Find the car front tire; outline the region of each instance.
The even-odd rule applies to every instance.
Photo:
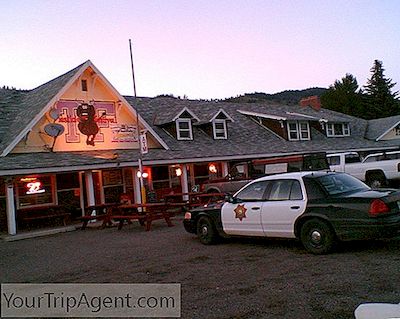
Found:
[[[331,228],[325,221],[318,219],[311,219],[306,221],[301,228],[301,233],[300,238],[302,243],[306,250],[314,254],[326,254],[332,250],[336,241],[335,233]]]
[[[200,217],[200,218],[197,223],[197,234],[201,243],[207,245],[213,244],[217,242],[218,238],[218,235],[213,223],[212,222],[209,217]]]

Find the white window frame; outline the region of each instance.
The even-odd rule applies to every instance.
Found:
[[[191,119],[182,118],[178,118],[177,120],[176,118],[176,125],[177,139],[180,140],[193,140],[192,126]],[[180,128],[180,123],[188,123],[188,129],[184,129]],[[181,132],[189,132],[189,137],[183,137],[181,136]]]
[[[227,139],[227,129],[226,120],[224,119],[214,119],[213,122],[213,135],[214,139]],[[223,129],[216,128],[216,124],[218,123],[222,123],[223,125]],[[223,133],[223,136],[217,136],[217,133]]]
[[[341,137],[350,136],[350,128],[348,123],[338,123],[332,122],[334,123],[326,123],[326,133],[327,137]],[[342,134],[335,134],[335,128],[334,130],[335,125],[342,125]]]
[[[288,140],[291,141],[306,140],[310,140],[310,127],[308,122],[304,121],[287,121],[287,126]],[[295,130],[290,128],[291,124],[295,124]],[[291,137],[291,133],[296,133],[296,138]],[[306,125],[305,130],[301,125]],[[303,136],[304,132],[306,136]]]

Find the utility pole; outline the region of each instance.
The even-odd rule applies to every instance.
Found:
[[[140,142],[140,135],[139,114],[137,96],[136,91],[136,87],[134,71],[134,67],[132,51],[131,39],[129,39],[130,55],[131,62],[132,78],[133,81],[134,99],[136,113],[137,131],[137,138],[139,149],[138,165],[139,171],[139,182],[140,186],[139,197],[141,203],[143,203],[143,198],[145,201],[145,192],[143,180],[143,176],[142,153],[142,148]]]

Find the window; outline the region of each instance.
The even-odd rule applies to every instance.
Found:
[[[357,154],[346,154],[345,157],[345,162],[346,164],[353,163],[357,163],[361,162],[360,156]]]
[[[214,139],[227,139],[227,133],[226,120],[222,119],[215,119],[213,122],[213,131]]]
[[[327,136],[330,137],[337,137],[350,136],[350,131],[349,124],[347,123],[327,123],[326,130]]]
[[[310,140],[310,131],[308,122],[288,122],[288,138],[290,141],[305,140]]]
[[[316,179],[324,189],[329,195],[335,195],[348,192],[352,192],[369,189],[369,187],[365,184],[351,175],[343,174],[330,174],[323,176],[319,177]]]
[[[327,158],[329,165],[340,165],[340,156],[328,156]]]
[[[200,185],[207,181],[211,180],[210,176],[210,172],[207,163],[197,163],[193,165],[194,186],[195,185]]]
[[[236,197],[238,199],[244,201],[259,201],[263,200],[265,191],[268,184],[268,181],[263,181],[259,182],[256,182],[251,184],[241,191]]]
[[[55,204],[55,193],[54,195],[55,187],[55,183],[54,176],[48,175],[39,175],[37,176],[33,176],[23,177],[19,180],[17,184],[17,188],[18,208],[29,206],[37,206],[49,204]]]
[[[363,163],[374,162],[378,160],[378,156],[367,156],[363,162]]]
[[[87,86],[87,80],[81,80],[81,85],[82,91],[86,91],[84,92],[88,91]]]
[[[153,189],[156,193],[157,199],[159,199],[163,198],[165,194],[170,192],[171,190],[170,178],[169,171],[169,167],[167,166],[153,166],[151,169],[151,173]]]
[[[271,182],[273,183],[271,189],[269,196],[269,200],[273,201],[290,200],[302,200],[303,198],[302,192],[300,184],[297,180],[278,180]]]
[[[192,132],[191,119],[184,119],[180,118],[176,120],[177,138],[179,140],[191,140],[193,139]]]
[[[79,211],[77,210],[80,206],[80,188],[79,173],[72,172],[70,173],[65,173],[57,174],[56,177],[57,194],[58,204],[62,206],[70,213],[75,217],[78,217]]]
[[[313,179],[306,177],[303,178],[307,194],[308,200],[323,199],[326,197],[325,193],[319,184]]]
[[[119,202],[120,194],[122,194],[124,191],[123,177],[122,170],[118,169],[113,170],[105,170],[102,172],[103,184],[104,198],[105,203],[112,203]]]

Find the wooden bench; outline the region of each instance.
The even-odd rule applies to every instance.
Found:
[[[26,207],[21,208],[17,210],[17,220],[19,224],[23,223],[27,224],[34,221],[47,220],[53,219],[54,220],[61,219],[65,227],[70,220],[72,214],[65,212],[64,206],[56,205],[50,205],[48,206]]]

